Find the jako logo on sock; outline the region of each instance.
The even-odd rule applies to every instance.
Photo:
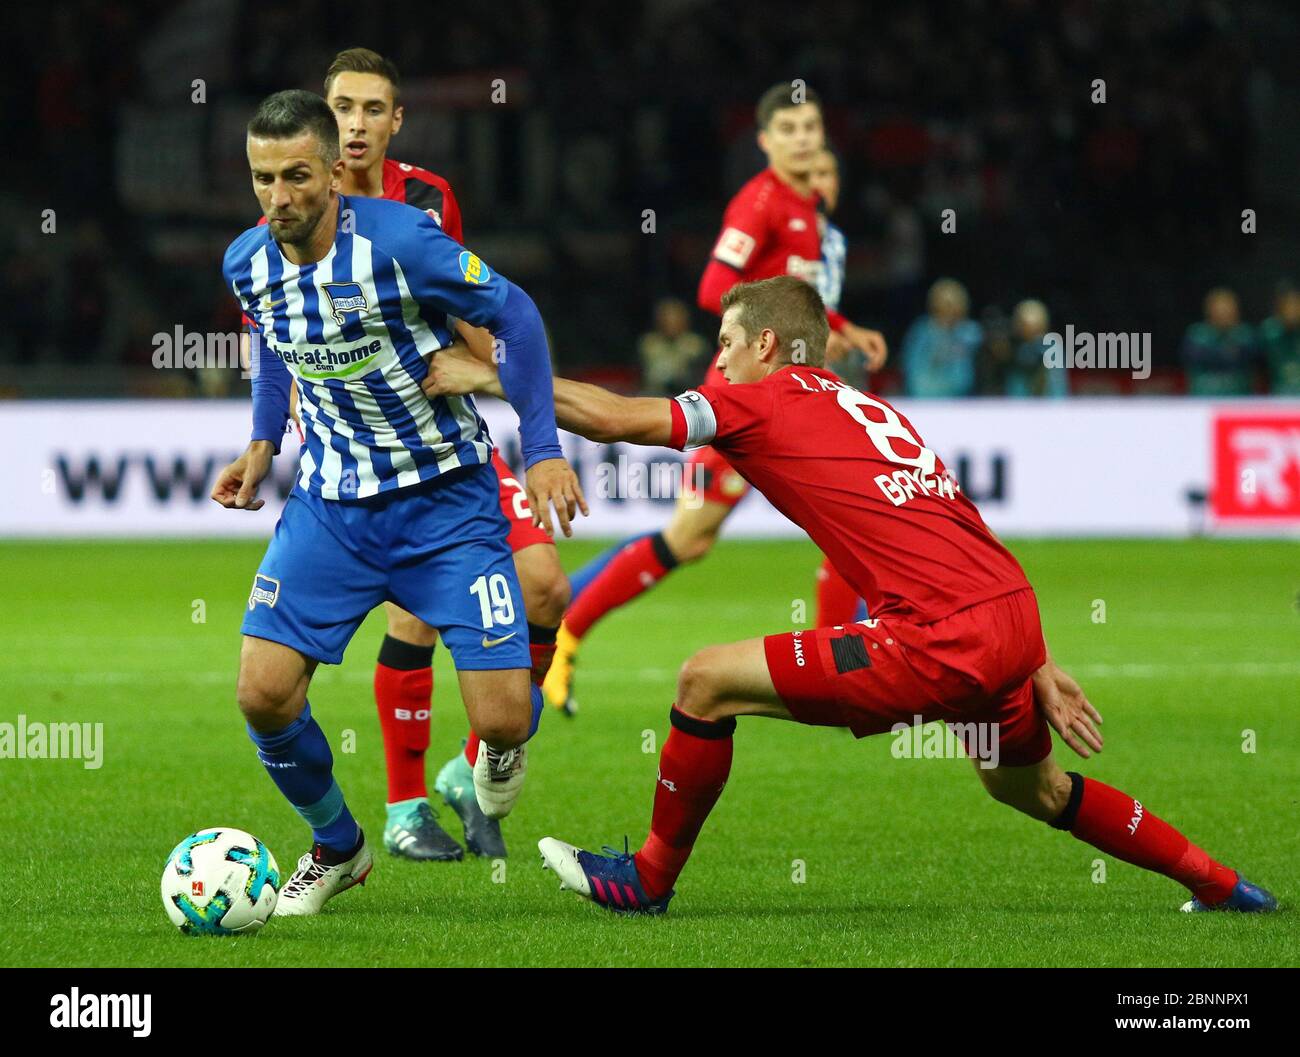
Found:
[[[56,994],[51,997],[50,1025],[55,1028],[131,1028],[134,1037],[148,1037],[151,1032],[151,995],[117,994],[113,995],[83,994],[74,986],[69,994]]]
[[[1144,814],[1142,805],[1135,798],[1134,803],[1134,814],[1128,826],[1128,832],[1134,836]]]

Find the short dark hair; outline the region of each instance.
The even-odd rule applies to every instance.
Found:
[[[780,275],[768,279],[734,285],[720,300],[723,313],[733,307],[740,306],[737,322],[750,343],[765,329],[772,330],[786,362],[818,367],[824,366],[829,329],[825,306],[818,292],[810,283],[789,275]]]
[[[355,47],[340,51],[333,60],[326,73],[324,84],[324,93],[327,99],[332,87],[333,80],[341,73],[350,72],[375,74],[387,80],[392,87],[394,109],[398,104],[400,93],[400,78],[397,66],[390,60],[369,48]]]
[[[759,129],[766,129],[778,110],[792,108],[806,102],[814,105],[822,112],[822,105],[820,97],[816,91],[801,81],[780,82],[763,93],[756,106],[756,121]]]
[[[328,169],[340,155],[338,125],[331,110],[323,98],[309,91],[294,89],[278,92],[262,100],[247,127],[247,135],[271,139],[289,139],[306,132],[314,134],[320,142],[320,155]]]

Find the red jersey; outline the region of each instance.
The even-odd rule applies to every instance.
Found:
[[[821,240],[818,207],[820,199],[815,193],[803,196],[767,168],[748,181],[733,197],[724,214],[722,231],[713,249],[712,257],[701,279],[696,300],[701,308],[721,316],[721,298],[735,283],[761,280],[788,273],[816,285],[821,265]],[[722,374],[711,367],[705,384],[726,384]],[[838,329],[844,318],[828,309],[832,329]]]
[[[785,274],[793,275],[815,284],[820,267],[821,252],[816,193],[802,196],[768,167],[744,185],[731,200],[724,214],[722,230],[712,252],[712,260],[733,269],[732,283],[764,279]],[[720,315],[720,303],[701,299],[701,306]]]
[[[449,183],[439,175],[418,167],[385,158],[382,169],[383,199],[405,203],[425,210],[450,237],[463,244],[462,222],[459,207]],[[246,327],[251,323],[246,315],[241,314],[242,325]],[[266,225],[267,219],[264,214],[257,222],[258,226]]]
[[[900,616],[917,623],[933,622],[964,608],[1029,586],[1020,565],[992,534],[947,469],[900,413],[880,398],[856,390],[821,368],[786,367],[755,383],[703,387],[680,395],[672,404],[672,446],[680,448],[710,444],[784,515],[801,527],[866,603],[872,618]]]
[[[459,207],[449,183],[440,176],[419,167],[385,158],[383,165],[383,189],[382,198],[408,204],[424,210],[437,222],[444,232],[458,242],[463,242],[462,222]]]

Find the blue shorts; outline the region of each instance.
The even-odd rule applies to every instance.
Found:
[[[489,465],[458,470],[425,483],[367,499],[347,501],[325,500],[295,488],[286,504],[255,578],[242,628],[244,634],[284,644],[325,663],[337,664],[366,614],[388,599],[440,631],[458,670],[528,669],[531,665],[524,605],[507,539],[509,526],[500,509],[498,477]]]

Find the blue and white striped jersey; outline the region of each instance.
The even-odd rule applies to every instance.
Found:
[[[834,226],[824,215],[819,214],[818,220],[821,231],[821,267],[818,272],[816,284],[819,293],[825,305],[834,311],[838,311],[841,298],[846,266],[846,240],[841,230]]]
[[[427,397],[420,388],[428,370],[425,358],[450,342],[449,315],[481,327],[496,317],[510,285],[447,234],[421,209],[383,199],[339,196],[339,222],[332,248],[320,262],[300,266],[288,261],[265,225],[249,229],[229,245],[222,270],[251,324],[255,350],[260,345],[254,385],[283,386],[286,398],[290,374],[296,382],[305,437],[298,486],[325,499],[357,499],[412,485],[457,467],[490,462],[492,441],[470,397]]]

